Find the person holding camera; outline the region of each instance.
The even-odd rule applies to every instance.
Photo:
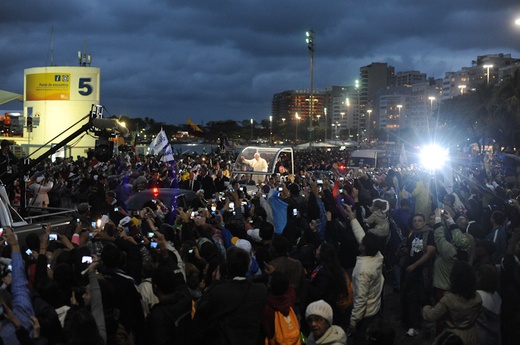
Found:
[[[107,191],[106,194],[105,200],[108,207],[108,214],[110,219],[117,225],[124,217],[130,216],[127,212],[125,203],[120,201],[116,199],[116,193],[113,191]]]

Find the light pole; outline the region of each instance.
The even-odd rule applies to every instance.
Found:
[[[253,128],[254,120],[252,119],[250,119],[251,129],[251,138],[250,140],[252,143],[253,139]]]
[[[336,123],[334,123],[333,122],[332,127],[335,127],[334,135],[335,135],[334,141],[337,145],[338,133],[338,128],[340,125],[336,120]]]
[[[313,122],[312,124],[313,118],[313,105],[314,101],[313,97],[314,69],[314,54],[315,50],[314,37],[314,32],[311,28],[310,30],[306,32],[306,41],[307,45],[310,55],[310,97],[309,120],[309,147],[311,144],[312,140]]]
[[[349,116],[350,105],[350,101],[348,97],[347,97],[345,101],[346,106],[346,110],[347,120],[345,124],[347,126],[348,132],[348,140],[350,140],[350,131],[349,120],[350,114]]]
[[[270,126],[270,145],[272,146],[273,137],[272,128],[272,116],[273,115],[269,116]]]
[[[327,114],[327,109],[325,106],[324,110],[325,124],[325,142],[327,139],[327,129],[328,125]]]
[[[362,119],[358,118],[357,127],[357,139],[358,143],[361,143],[361,120]],[[363,113],[361,116],[360,114],[360,118],[362,116],[364,117],[365,116]]]
[[[429,120],[433,115],[433,102],[437,99],[433,96],[429,96],[428,98],[430,101],[430,113],[427,117],[427,128],[429,134],[430,132],[430,127]]]
[[[295,113],[296,125],[296,135],[295,140],[297,144],[298,139],[298,135],[299,123],[300,118],[297,112]]]
[[[317,116],[318,128],[322,127],[320,125],[320,120],[321,116],[322,115],[318,114],[317,113],[316,118]],[[318,135],[317,133],[315,138],[316,140],[318,139]]]
[[[401,117],[401,111],[402,105],[400,104],[397,105],[398,111],[398,136],[397,140],[401,141],[401,122],[402,124]]]
[[[367,134],[368,140],[369,145],[371,141],[371,126],[372,128],[371,116],[372,110],[370,109],[367,110],[368,116],[368,132]]]
[[[433,102],[436,98],[433,96],[429,96],[428,98],[430,101],[430,112],[433,113]]]
[[[286,118],[282,118],[282,143],[283,143],[285,135],[285,124]]]
[[[487,71],[487,84],[489,87],[490,78],[490,74],[489,76],[490,70],[490,68],[493,68],[493,65],[491,64],[485,64],[484,66],[483,64],[483,69],[484,67]]]

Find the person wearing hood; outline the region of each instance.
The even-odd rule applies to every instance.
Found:
[[[266,303],[263,310],[261,321],[263,333],[267,339],[272,339],[275,334],[275,312],[281,312],[286,317],[289,315],[290,311],[296,300],[296,293],[294,288],[290,286],[288,277],[284,274],[280,272],[274,271],[270,277],[269,292]]]
[[[311,331],[311,333],[307,339],[307,345],[313,345],[317,344],[324,345],[347,345],[347,336],[343,329],[339,326],[332,324],[333,316],[333,311],[331,306],[323,300],[319,300],[308,305],[305,313],[305,317]]]
[[[353,308],[351,314],[349,329],[354,335],[354,344],[366,344],[366,332],[371,323],[381,315],[381,297],[383,290],[385,280],[383,274],[383,256],[379,250],[380,246],[380,239],[373,233],[369,232],[365,233],[354,213],[349,206],[345,206],[345,211],[347,212],[353,232],[359,245],[359,254],[352,274],[353,292],[354,290]],[[358,193],[354,193],[356,202]]]
[[[439,302],[433,306],[427,305],[423,307],[422,314],[425,321],[435,321],[444,318],[447,327],[444,332],[437,336],[435,344],[438,344],[444,333],[450,332],[460,337],[465,345],[475,345],[479,343],[477,332],[477,321],[482,305],[482,299],[476,288],[477,283],[475,274],[471,266],[466,262],[460,260],[455,262],[450,275],[450,291],[446,292]]]

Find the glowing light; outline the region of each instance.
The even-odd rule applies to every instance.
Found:
[[[448,159],[449,154],[448,149],[442,148],[436,145],[430,145],[424,147],[421,151],[420,158],[421,156],[421,162],[423,166],[427,169],[432,170],[440,169],[444,166]]]
[[[156,197],[157,197],[159,193],[159,189],[156,187],[155,186],[152,190],[153,196]]]

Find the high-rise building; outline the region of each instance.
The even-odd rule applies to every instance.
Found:
[[[386,63],[375,62],[371,64],[360,68],[360,77],[361,81],[360,92],[360,102],[361,106],[366,106],[368,103],[373,101],[376,93],[379,89],[394,85],[395,81],[394,71],[394,67],[390,66]]]
[[[397,86],[410,87],[415,84],[425,82],[426,80],[426,73],[422,73],[419,71],[406,71],[402,72],[397,72],[395,76],[395,85]]]
[[[446,100],[465,93],[471,88],[470,79],[471,81],[470,73],[475,71],[474,69],[463,67],[462,70],[455,72],[446,72],[443,80],[442,91],[442,100]]]
[[[500,77],[501,71],[507,70],[511,70],[510,67],[520,63],[520,59],[511,58],[511,54],[506,54],[500,53],[498,54],[492,54],[477,56],[477,59],[472,61],[472,65],[471,69],[475,71],[472,75],[471,82],[471,86],[475,88],[478,83],[488,82],[492,85],[498,83],[502,80]],[[488,71],[489,73],[489,79],[488,76]]]
[[[357,139],[357,134],[360,123],[360,116],[359,89],[354,86],[332,86],[325,89],[327,114],[326,119],[327,132],[331,134],[327,138],[333,138],[334,132],[342,133],[342,139]],[[339,130],[335,130],[337,126]]]
[[[278,124],[282,124],[283,119],[290,121],[296,119],[296,114],[298,114],[301,122],[305,123],[309,121],[310,109],[310,90],[287,90],[274,95],[272,101],[272,111],[273,121]],[[314,89],[313,94],[314,105],[312,111],[314,123],[315,122],[324,115],[324,110],[325,98],[324,94]]]

